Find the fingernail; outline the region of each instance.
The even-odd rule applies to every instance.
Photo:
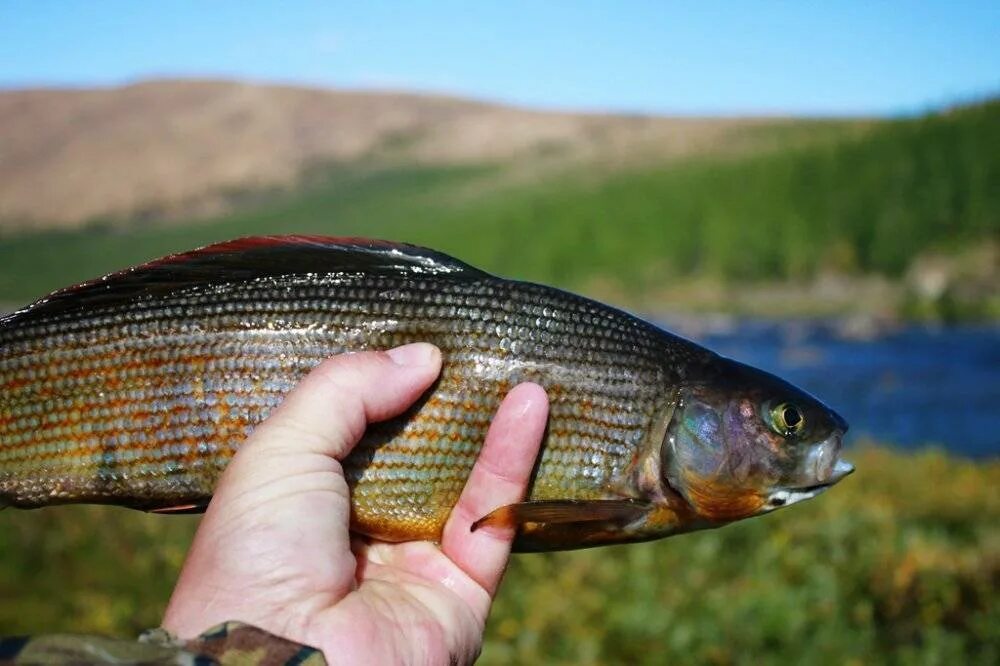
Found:
[[[430,364],[439,353],[438,349],[433,345],[426,343],[413,343],[391,349],[386,352],[389,357],[398,365],[403,366],[422,366]]]

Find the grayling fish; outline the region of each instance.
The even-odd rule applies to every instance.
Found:
[[[815,496],[853,470],[838,457],[847,423],[821,402],[775,376],[725,358],[616,309],[553,288],[497,278],[443,254],[412,246],[360,239],[289,236],[246,238],[168,257],[54,293],[0,320],[0,505],[34,507],[71,502],[109,503],[156,511],[200,510],[208,503],[218,477],[241,443],[303,375],[325,358],[346,351],[384,349],[414,341],[430,341],[443,351],[443,371],[436,385],[404,416],[372,427],[344,464],[352,488],[353,530],[384,540],[437,539],[480,450],[491,418],[505,393],[520,381],[534,381],[546,387],[551,403],[549,428],[526,501],[497,510],[480,521],[518,526],[517,550],[554,550],[645,540],[726,524]]]

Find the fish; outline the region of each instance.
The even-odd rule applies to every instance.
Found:
[[[241,444],[302,377],[324,359],[345,352],[386,349],[416,341],[431,342],[443,352],[440,378],[400,417],[372,425],[342,464],[351,490],[351,530],[384,541],[438,540],[481,448],[491,418],[505,394],[521,381],[543,385],[550,400],[549,422],[524,502],[501,507],[478,520],[471,529],[492,525],[516,529],[515,551],[554,551],[642,541],[728,524],[817,496],[854,470],[840,455],[847,422],[822,402],[778,377],[713,352],[619,309],[552,287],[497,277],[438,251],[389,241],[315,236],[260,236],[237,239],[169,256],[55,292],[0,319],[0,506],[31,508],[67,503],[104,503],[163,513],[199,512],[207,506],[220,475]]]

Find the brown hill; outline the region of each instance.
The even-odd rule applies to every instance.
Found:
[[[165,217],[216,212],[230,204],[234,192],[294,185],[305,169],[315,164],[364,160],[402,161],[433,164],[511,161],[542,163],[599,157],[604,164],[646,156],[667,157],[714,150],[735,143],[734,130],[774,120],[695,119],[540,112],[447,98],[411,94],[352,92],[208,81],[156,81],[109,89],[43,89],[0,92],[0,229],[78,226],[93,218]]]

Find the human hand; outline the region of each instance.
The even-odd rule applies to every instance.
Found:
[[[445,527],[440,546],[429,542],[385,543],[349,535],[349,491],[340,462],[363,435],[367,424],[402,414],[431,384],[441,371],[440,351],[428,344],[412,344],[386,352],[342,355],[325,362],[309,374],[244,444],[224,472],[189,553],[164,617],[163,627],[184,639],[223,621],[239,620],[292,640],[319,648],[336,663],[471,663],[478,655],[490,606],[508,559],[514,532],[488,526],[471,533],[471,523],[498,507],[522,500],[545,428],[548,405],[543,389],[531,383],[514,387],[499,409],[468,482]]]

